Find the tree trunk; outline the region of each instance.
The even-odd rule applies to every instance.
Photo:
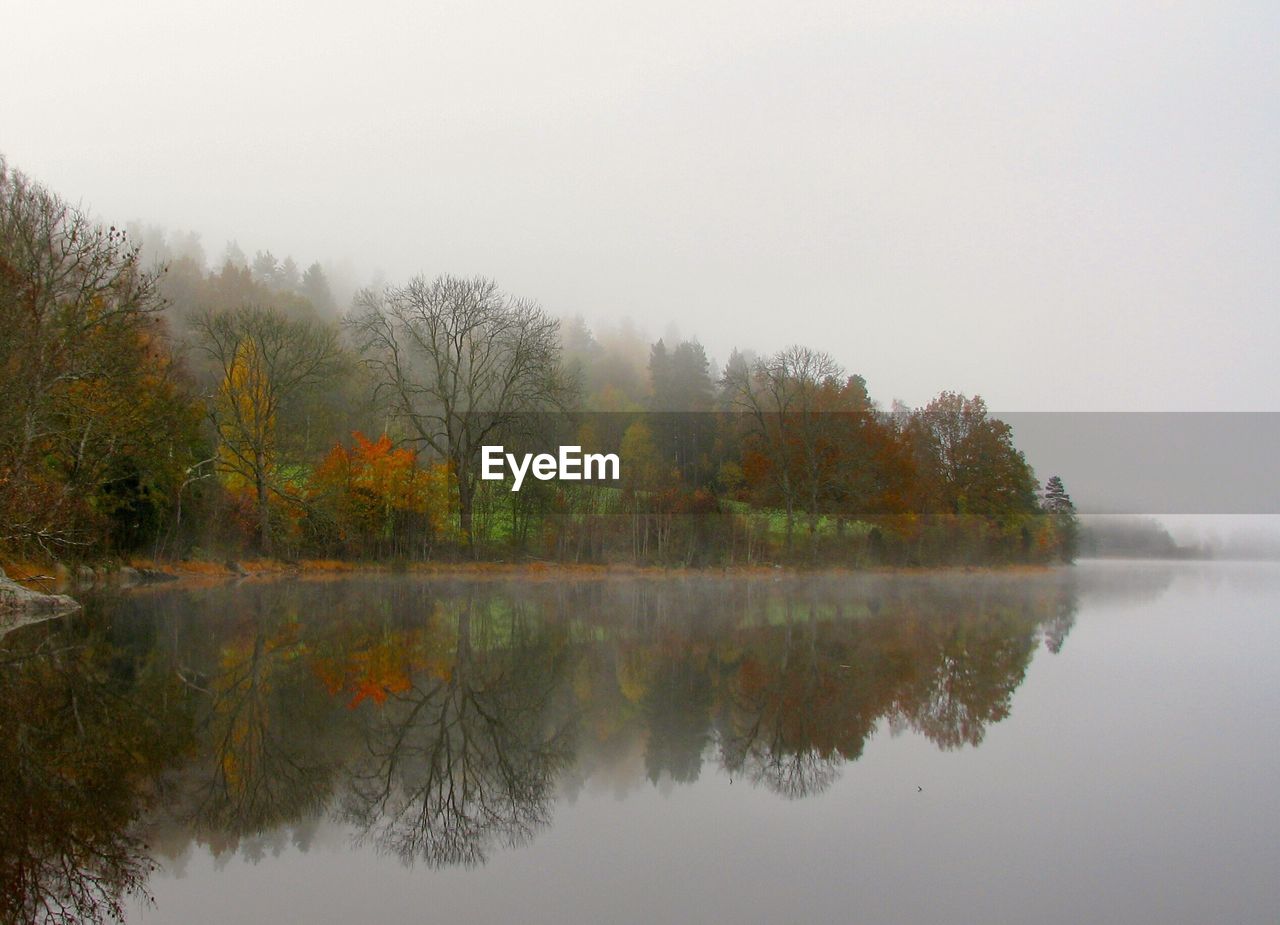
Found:
[[[260,474],[255,478],[259,518],[260,545],[264,556],[270,556],[272,552],[269,499],[265,477]]]
[[[459,526],[464,538],[465,545],[470,551],[475,552],[473,529],[473,515],[474,483],[471,471],[470,461],[464,458],[455,458],[455,470],[457,474],[459,505]]]

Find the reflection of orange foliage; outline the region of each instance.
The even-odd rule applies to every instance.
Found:
[[[421,631],[407,632],[389,632],[361,648],[351,649],[344,648],[338,656],[317,658],[313,663],[313,670],[331,696],[350,694],[348,708],[353,709],[366,700],[382,705],[389,696],[406,692],[411,689],[413,671],[424,669],[440,677],[442,667],[423,650]],[[451,671],[451,665],[444,665],[444,677]]]
[[[368,697],[378,704],[384,703],[388,695],[407,692],[411,687],[411,683],[408,677],[401,674],[389,678],[379,679],[363,679],[357,688],[353,699],[349,702],[348,707],[353,709]]]

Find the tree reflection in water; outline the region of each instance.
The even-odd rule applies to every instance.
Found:
[[[556,796],[597,775],[620,787],[683,785],[714,770],[796,800],[823,794],[879,728],[915,730],[945,749],[979,745],[989,725],[1005,718],[1038,644],[1058,652],[1075,618],[1073,579],[1051,572],[1041,577],[607,580],[579,582],[440,582],[406,576],[162,590],[90,605],[84,617],[16,632],[0,640],[0,875],[4,920],[96,920],[119,912],[122,897],[143,889],[151,864],[143,841],[154,844],[161,857],[178,858],[193,841],[253,860],[270,844],[306,847],[311,832],[325,819],[349,826],[355,839],[405,860],[432,866],[481,864],[498,847],[521,845],[551,823]]]
[[[187,724],[172,682],[152,661],[131,658],[110,640],[102,623],[81,617],[26,627],[0,640],[0,921],[64,923],[121,920],[126,898],[145,895],[146,881],[154,866],[137,831],[136,821],[158,795],[160,773],[183,748]]]
[[[478,622],[476,594],[473,589],[448,605],[456,614],[452,659],[417,674],[406,691],[392,694],[366,725],[366,756],[353,766],[343,815],[379,847],[408,861],[421,860],[432,866],[483,864],[489,845],[519,846],[550,821],[556,774],[571,761],[573,724],[562,697],[566,650],[563,631],[528,618],[520,606],[495,607],[491,597]]]
[[[180,673],[198,703],[197,735],[207,760],[196,765],[188,803],[188,822],[218,845],[246,836],[252,836],[321,811],[331,795],[338,764],[325,750],[329,729],[325,720],[328,704],[306,664],[307,653],[296,614],[265,612],[259,599],[241,611],[241,625],[221,649],[215,670],[207,676],[185,665]]]

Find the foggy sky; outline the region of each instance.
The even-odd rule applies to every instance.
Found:
[[[983,395],[996,410],[1278,410],[1276,356],[1280,341],[1280,66],[1280,3],[1253,3],[695,3],[271,3],[209,4],[6,3],[0,72],[0,149],[12,164],[116,224],[136,219],[199,232],[211,259],[234,237],[248,254],[262,247],[307,262],[346,259],[396,282],[415,272],[484,273],[560,315],[581,313],[592,321],[630,315],[656,337],[673,322],[723,361],[732,345],[769,351],[797,341],[826,349],[867,379],[873,398],[921,404],[944,387]]]

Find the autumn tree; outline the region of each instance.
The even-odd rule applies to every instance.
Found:
[[[373,441],[356,431],[352,436],[352,446],[335,445],[314,473],[310,483],[314,501],[326,508],[341,539],[349,551],[364,551],[372,547],[405,553],[417,534],[426,541],[443,533],[448,509],[448,476],[443,463],[423,469],[412,449],[395,446],[386,434]]]
[[[473,545],[473,507],[482,445],[494,442],[523,415],[565,407],[575,390],[561,369],[558,322],[534,302],[504,294],[491,279],[444,276],[428,281],[419,275],[404,286],[362,291],[349,322],[381,395],[418,444],[449,463],[456,477],[459,527],[467,544]]]
[[[908,428],[922,480],[922,506],[925,510],[951,514],[972,514],[995,518],[1034,513],[1038,509],[1034,476],[1022,453],[1013,445],[1011,428],[1004,422],[989,416],[985,402],[978,395],[971,399],[955,392],[944,392],[922,409],[912,414]]]
[[[751,438],[751,449],[758,457],[757,471],[775,492],[785,511],[787,548],[791,547],[797,508],[808,509],[811,532],[815,531],[820,502],[830,477],[830,450],[825,441],[828,423],[823,412],[823,397],[845,377],[843,367],[827,353],[800,346],[793,346],[752,364],[738,363],[729,365],[722,383],[732,409],[737,411]]]
[[[296,502],[296,494],[286,491],[282,474],[282,444],[287,436],[281,424],[293,407],[336,371],[341,363],[341,351],[335,330],[309,320],[290,318],[270,307],[246,306],[232,311],[206,312],[195,321],[198,348],[213,361],[220,382],[209,409],[218,435],[218,466],[230,484],[249,487],[255,500],[258,539],[263,553],[272,552],[271,501],[273,497]]]
[[[171,363],[158,313],[162,306],[154,275],[140,269],[138,252],[122,231],[101,225],[0,161],[0,396],[0,544],[37,547],[54,556],[102,540],[110,528],[109,517],[122,504],[159,503],[191,453],[190,403]]]

